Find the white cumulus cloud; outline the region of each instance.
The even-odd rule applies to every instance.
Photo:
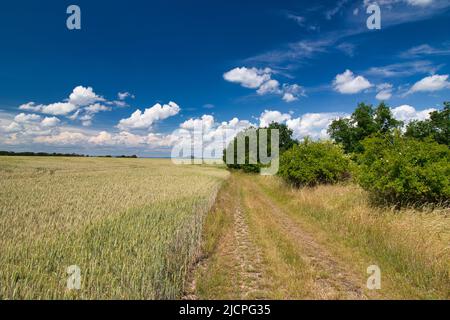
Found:
[[[438,91],[444,89],[450,88],[450,82],[448,81],[449,75],[433,75],[424,78],[414,84],[408,92],[409,94],[417,92],[431,92]]]
[[[292,118],[290,114],[281,113],[280,111],[276,111],[266,110],[260,115],[260,127],[268,127],[271,123],[275,122],[279,123],[283,123]]]
[[[212,128],[215,122],[214,117],[211,115],[204,115],[200,118],[194,119],[190,119],[184,122],[180,125],[180,128],[184,129],[189,130],[199,129],[208,130]]]
[[[240,84],[244,87],[248,88],[255,89],[259,88],[263,83],[270,80],[272,71],[270,68],[261,69],[255,68],[237,67],[223,74],[224,80],[231,82]]]
[[[223,75],[224,79],[230,82],[239,84],[244,87],[252,89],[257,89],[257,94],[262,95],[272,94],[281,95],[283,100],[286,102],[292,102],[298,100],[299,96],[304,95],[304,89],[300,86],[296,84],[286,84],[280,85],[279,81],[272,78],[273,71],[269,68],[262,69],[254,68],[238,67],[227,72]]]
[[[269,94],[275,94],[280,93],[280,85],[278,81],[273,79],[270,80],[262,84],[257,91],[257,93],[261,95]]]
[[[19,106],[19,110],[22,110],[34,112],[41,112],[43,106],[41,105],[37,105],[33,102],[28,102],[30,103],[23,104]]]
[[[333,86],[336,91],[343,94],[355,94],[372,87],[372,85],[367,79],[362,76],[355,76],[353,72],[347,69],[344,73],[336,75],[336,76],[333,82]]]
[[[93,113],[94,114],[103,111],[110,111],[111,109],[111,108],[97,103],[95,104],[89,105],[89,106],[85,108],[85,111],[89,113]]]
[[[297,118],[291,119],[286,122],[287,126],[294,132],[293,136],[297,139],[301,139],[307,137],[314,139],[327,139],[328,137],[327,130],[332,121],[340,117],[348,116],[341,113],[308,113]]]
[[[332,121],[338,118],[348,116],[347,114],[341,113],[307,113],[299,117],[294,118],[289,114],[281,112],[277,110],[265,110],[260,117],[260,127],[267,127],[271,122],[284,123],[293,131],[293,135],[295,139],[301,139],[307,137],[314,139],[324,139],[328,138],[327,129]]]
[[[79,107],[69,102],[58,102],[52,104],[46,105],[42,105],[41,113],[52,115],[67,115],[74,111]]]
[[[89,138],[85,134],[78,132],[74,132],[64,131],[54,135],[42,136],[34,137],[34,141],[38,143],[58,145],[78,145],[87,142]]]
[[[41,120],[41,118],[39,115],[33,114],[29,114],[21,113],[17,115],[16,115],[14,119],[15,122],[20,123],[28,123]]]
[[[304,89],[300,86],[296,84],[291,84],[293,85],[284,84],[283,87],[282,93],[283,93],[282,99],[286,102],[292,102],[298,100],[299,96],[305,96]]]
[[[408,4],[412,5],[413,6],[426,6],[433,3],[433,0],[406,0]]]
[[[145,109],[144,112],[137,110],[128,118],[120,120],[120,121],[117,127],[122,130],[137,129],[150,129],[155,122],[174,116],[180,112],[180,108],[177,104],[173,102],[169,102],[168,104],[162,105],[158,103],[153,106],[153,107]]]
[[[184,150],[185,154],[179,154],[175,151],[174,157],[188,157],[193,154],[195,157],[214,158],[221,158],[222,152],[233,138],[240,132],[253,125],[248,121],[235,118],[227,122],[217,123],[212,115],[203,115],[201,118],[191,119],[181,124],[180,129],[171,134],[160,139],[161,143],[164,142],[175,147],[174,150]]]
[[[69,98],[69,102],[74,105],[79,106],[86,106],[94,103],[100,101],[105,101],[104,97],[99,96],[94,92],[92,87],[89,87],[77,86],[70,95]]]
[[[41,126],[46,127],[56,127],[60,122],[60,120],[56,117],[45,117],[41,122]]]
[[[15,145],[24,142],[30,142],[30,138],[37,136],[41,136],[51,134],[57,130],[57,126],[60,122],[59,118],[53,117],[45,117],[43,120],[41,116],[34,114],[29,114],[21,113],[12,118],[8,120],[4,119],[0,119],[0,121],[3,125],[0,126],[0,130],[8,134],[14,134],[9,136],[7,134],[4,138],[10,139],[10,138],[14,137],[13,141]]]
[[[409,105],[402,105],[395,108],[391,109],[393,115],[397,120],[401,120],[402,121],[406,124],[413,120],[421,120],[421,121],[429,118],[431,112],[436,111],[436,109],[432,108],[427,109],[418,111],[413,107]]]
[[[124,100],[128,98],[130,98],[134,99],[135,97],[134,95],[128,92],[119,92],[117,95],[119,100]]]
[[[19,105],[19,110],[23,110],[28,111],[57,116],[66,116],[72,120],[76,120],[80,112],[84,111],[87,113],[92,115],[100,111],[106,111],[112,109],[99,104],[97,102],[106,101],[104,98],[96,94],[91,87],[76,86],[73,90],[68,99],[63,101],[49,104],[37,104],[33,102],[29,102],[20,106]]]
[[[3,130],[8,133],[20,132],[23,128],[22,127],[19,123],[12,121],[10,124],[3,127]]]
[[[377,86],[378,94],[377,92],[376,99],[379,100],[383,100],[381,101],[389,100],[392,96],[392,91],[393,87],[392,84],[386,83],[384,83]]]

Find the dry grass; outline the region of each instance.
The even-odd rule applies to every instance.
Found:
[[[421,211],[411,210],[396,211],[371,207],[364,192],[355,185],[321,186],[315,188],[291,189],[278,178],[234,173],[219,194],[219,207],[208,218],[204,234],[204,246],[209,257],[208,262],[197,273],[197,294],[198,298],[221,299],[261,298],[278,299],[450,299],[450,221],[448,210]],[[239,246],[239,232],[245,235],[245,246],[250,248],[249,252],[259,252],[259,260],[249,254],[243,267],[250,266],[257,271],[257,281],[242,271],[242,259],[233,249]],[[371,265],[378,265],[381,270],[382,290],[368,290],[366,284],[368,276],[367,267]],[[242,212],[245,218],[246,228],[237,222],[236,212]]]
[[[238,204],[236,200],[238,190],[234,184],[234,179],[230,179],[224,183],[223,188],[219,191],[215,205],[206,219],[203,232],[202,241],[202,246],[203,258],[201,262],[194,271],[194,285],[189,293],[199,299],[232,299],[238,297],[240,293],[239,283],[241,278],[235,258],[235,248],[233,240],[234,232],[234,216],[233,212]]]
[[[188,166],[175,166],[168,160],[129,159],[58,158],[0,157],[0,299],[43,299],[66,298],[99,299],[132,299],[177,298],[182,293],[186,272],[190,264],[198,253],[203,220],[213,201],[218,188],[228,174],[225,170],[212,167]],[[82,288],[78,291],[67,291],[66,286],[67,279],[66,268],[71,265],[79,265],[82,275]]]
[[[197,271],[197,297],[212,299],[321,299],[359,297],[357,289],[344,287],[342,277],[350,278],[347,274],[336,267],[336,262],[317,253],[325,251],[302,233],[302,229],[287,216],[287,212],[273,202],[271,198],[266,196],[256,182],[259,177],[237,173],[233,174],[219,194],[220,210],[214,210],[207,220],[204,235],[204,246],[209,258],[208,263]],[[321,258],[328,266],[316,264]],[[336,279],[332,278],[338,273],[343,274]],[[218,225],[224,225],[219,230]],[[362,287],[363,281],[358,282]]]
[[[335,249],[335,253],[347,258],[348,263],[360,264],[361,273],[365,272],[364,266],[371,264],[379,265],[382,271],[384,283],[382,292],[393,298],[442,299],[450,299],[450,211],[446,209],[423,211],[407,209],[401,211],[377,208],[370,205],[366,193],[355,185],[321,186],[315,188],[293,189],[287,186],[277,178],[273,177],[266,178],[256,177],[261,188],[272,198],[287,209],[291,216],[299,221],[308,222],[318,237]]]

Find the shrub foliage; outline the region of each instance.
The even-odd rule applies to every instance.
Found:
[[[349,173],[350,161],[341,148],[330,142],[314,142],[307,139],[305,141],[285,152],[280,159],[280,164],[279,175],[290,183],[296,186],[314,186],[321,183],[328,184],[336,183],[349,177]]]
[[[450,196],[450,151],[448,147],[437,143],[431,140],[422,141],[397,135],[391,136],[367,138],[363,143],[365,152],[358,157],[359,167],[358,179],[361,186],[369,192],[374,200],[385,204],[408,205],[420,205],[428,203],[448,203]]]

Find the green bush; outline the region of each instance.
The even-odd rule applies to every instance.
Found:
[[[398,206],[409,205],[420,205],[434,203],[448,203],[450,196],[450,163],[450,151],[448,147],[429,140],[425,141],[402,137],[398,134],[390,137],[374,137],[366,139],[363,143],[365,151],[358,159],[359,165],[358,180],[361,186],[370,193],[373,199],[384,204],[394,204]]]
[[[348,178],[350,170],[350,161],[341,148],[330,142],[314,142],[306,140],[287,151],[281,156],[279,174],[284,180],[296,186],[313,186],[319,184],[333,184]]]

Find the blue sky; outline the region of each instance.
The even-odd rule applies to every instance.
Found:
[[[449,66],[450,46],[450,2],[437,0],[381,0],[381,30],[369,30],[366,25],[368,1],[173,1],[17,1],[2,5],[0,16],[0,150],[67,151],[94,154],[136,153],[145,156],[165,156],[177,140],[197,122],[202,120],[207,135],[214,136],[226,129],[234,133],[250,125],[260,125],[275,120],[288,123],[298,138],[308,135],[317,138],[326,138],[326,127],[334,117],[349,115],[358,102],[377,103],[384,99],[399,118],[406,121],[425,118],[432,109],[440,108],[443,101],[450,100]],[[66,26],[66,9],[73,3],[81,8],[81,30],[68,30]]]

